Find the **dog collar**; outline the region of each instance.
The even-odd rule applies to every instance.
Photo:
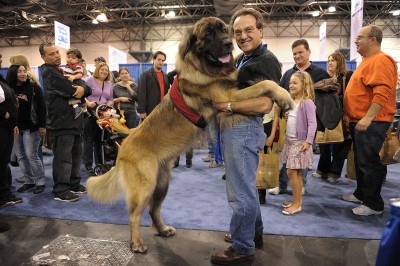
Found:
[[[183,116],[193,123],[195,125],[200,128],[204,128],[208,125],[204,117],[200,115],[192,109],[187,105],[179,88],[178,76],[176,76],[173,82],[172,86],[170,90],[170,97],[173,103]]]

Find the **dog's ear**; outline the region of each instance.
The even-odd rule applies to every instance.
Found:
[[[188,52],[192,49],[193,45],[196,40],[196,36],[194,33],[194,28],[190,28],[192,29],[189,29],[180,43],[179,48],[181,58],[184,59]]]

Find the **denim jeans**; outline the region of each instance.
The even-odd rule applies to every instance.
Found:
[[[215,154],[215,150],[217,146],[218,138],[218,132],[219,128],[218,124],[215,120],[209,122],[207,128],[207,133],[208,133],[207,137],[209,153],[213,158]]]
[[[76,186],[80,184],[81,177],[80,176],[80,168],[82,160],[82,149],[83,137],[78,135],[62,135],[54,138],[53,147],[53,178],[54,182],[53,193],[55,194],[65,192]]]
[[[39,149],[41,138],[38,130],[32,132],[28,129],[24,130],[21,130],[18,137],[14,141],[14,148],[18,161],[21,171],[26,179],[25,184],[35,184],[36,186],[40,186],[45,185],[46,181],[45,173],[43,164],[40,159],[38,151]]]
[[[280,191],[287,191],[289,177],[288,179],[286,164],[287,163],[283,163],[279,173],[279,185]],[[303,187],[307,182],[307,177],[308,169],[302,169],[301,172],[303,179]]]
[[[364,203],[363,204],[376,211],[382,211],[384,208],[384,203],[380,194],[383,180],[386,176],[387,170],[386,166],[382,165],[380,159],[379,152],[384,142],[386,135],[386,133],[390,126],[390,122],[372,122],[366,131],[356,131],[355,129],[356,123],[350,123],[350,131],[353,141],[356,174],[357,178],[357,187],[353,195]]]
[[[258,166],[258,152],[263,149],[265,142],[266,136],[264,132],[261,117],[250,116],[248,120],[241,121],[229,128],[222,129],[221,135],[223,154],[225,160],[226,186],[228,201],[233,210],[230,226],[230,230],[233,242],[232,246],[235,251],[241,254],[254,254],[255,245],[254,240],[255,236],[260,237],[263,233],[263,228],[258,193],[256,186],[256,170]]]

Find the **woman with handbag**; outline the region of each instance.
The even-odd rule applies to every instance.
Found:
[[[14,146],[20,168],[25,178],[25,182],[23,186],[17,189],[17,192],[23,192],[34,189],[33,193],[37,194],[44,191],[46,180],[44,168],[43,164],[39,157],[38,151],[41,139],[46,133],[46,109],[42,90],[39,85],[28,78],[26,66],[22,65],[11,65],[7,73],[7,80],[16,95],[19,102],[17,126],[20,132],[14,141]]]
[[[347,117],[344,115],[341,122],[342,124],[344,141],[340,142],[323,144],[319,144],[320,152],[320,156],[318,164],[317,171],[311,175],[315,177],[320,177],[331,183],[335,183],[339,181],[344,163],[352,142],[350,135],[349,127]],[[342,107],[343,109],[343,96],[347,85],[353,73],[353,71],[347,69],[345,59],[342,53],[338,52],[335,52],[328,56],[328,73],[337,80],[337,84],[341,87],[337,93]]]
[[[92,88],[92,94],[86,98],[88,110],[95,114],[97,106],[104,104],[111,106],[113,105],[113,97],[111,75],[108,65],[102,62],[97,65],[93,75],[86,78],[86,84]],[[101,163],[101,130],[96,122],[97,116],[93,115],[90,117],[85,117],[85,130],[83,154],[83,162],[87,171],[91,174],[93,174],[93,156],[94,154],[95,165]]]
[[[114,108],[119,110],[121,118],[125,118],[126,124],[128,128],[135,128],[137,125],[136,120],[137,122],[137,110],[136,112],[137,93],[138,85],[134,82],[130,80],[130,75],[129,71],[126,67],[122,67],[119,71],[119,77],[120,81],[114,84],[113,88]]]

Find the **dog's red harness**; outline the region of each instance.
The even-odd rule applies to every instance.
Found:
[[[207,123],[203,116],[202,116],[197,113],[187,105],[179,88],[178,80],[178,76],[176,76],[173,82],[172,86],[170,90],[170,97],[173,103],[183,116],[193,123],[195,125],[200,128],[205,128],[207,125]]]

